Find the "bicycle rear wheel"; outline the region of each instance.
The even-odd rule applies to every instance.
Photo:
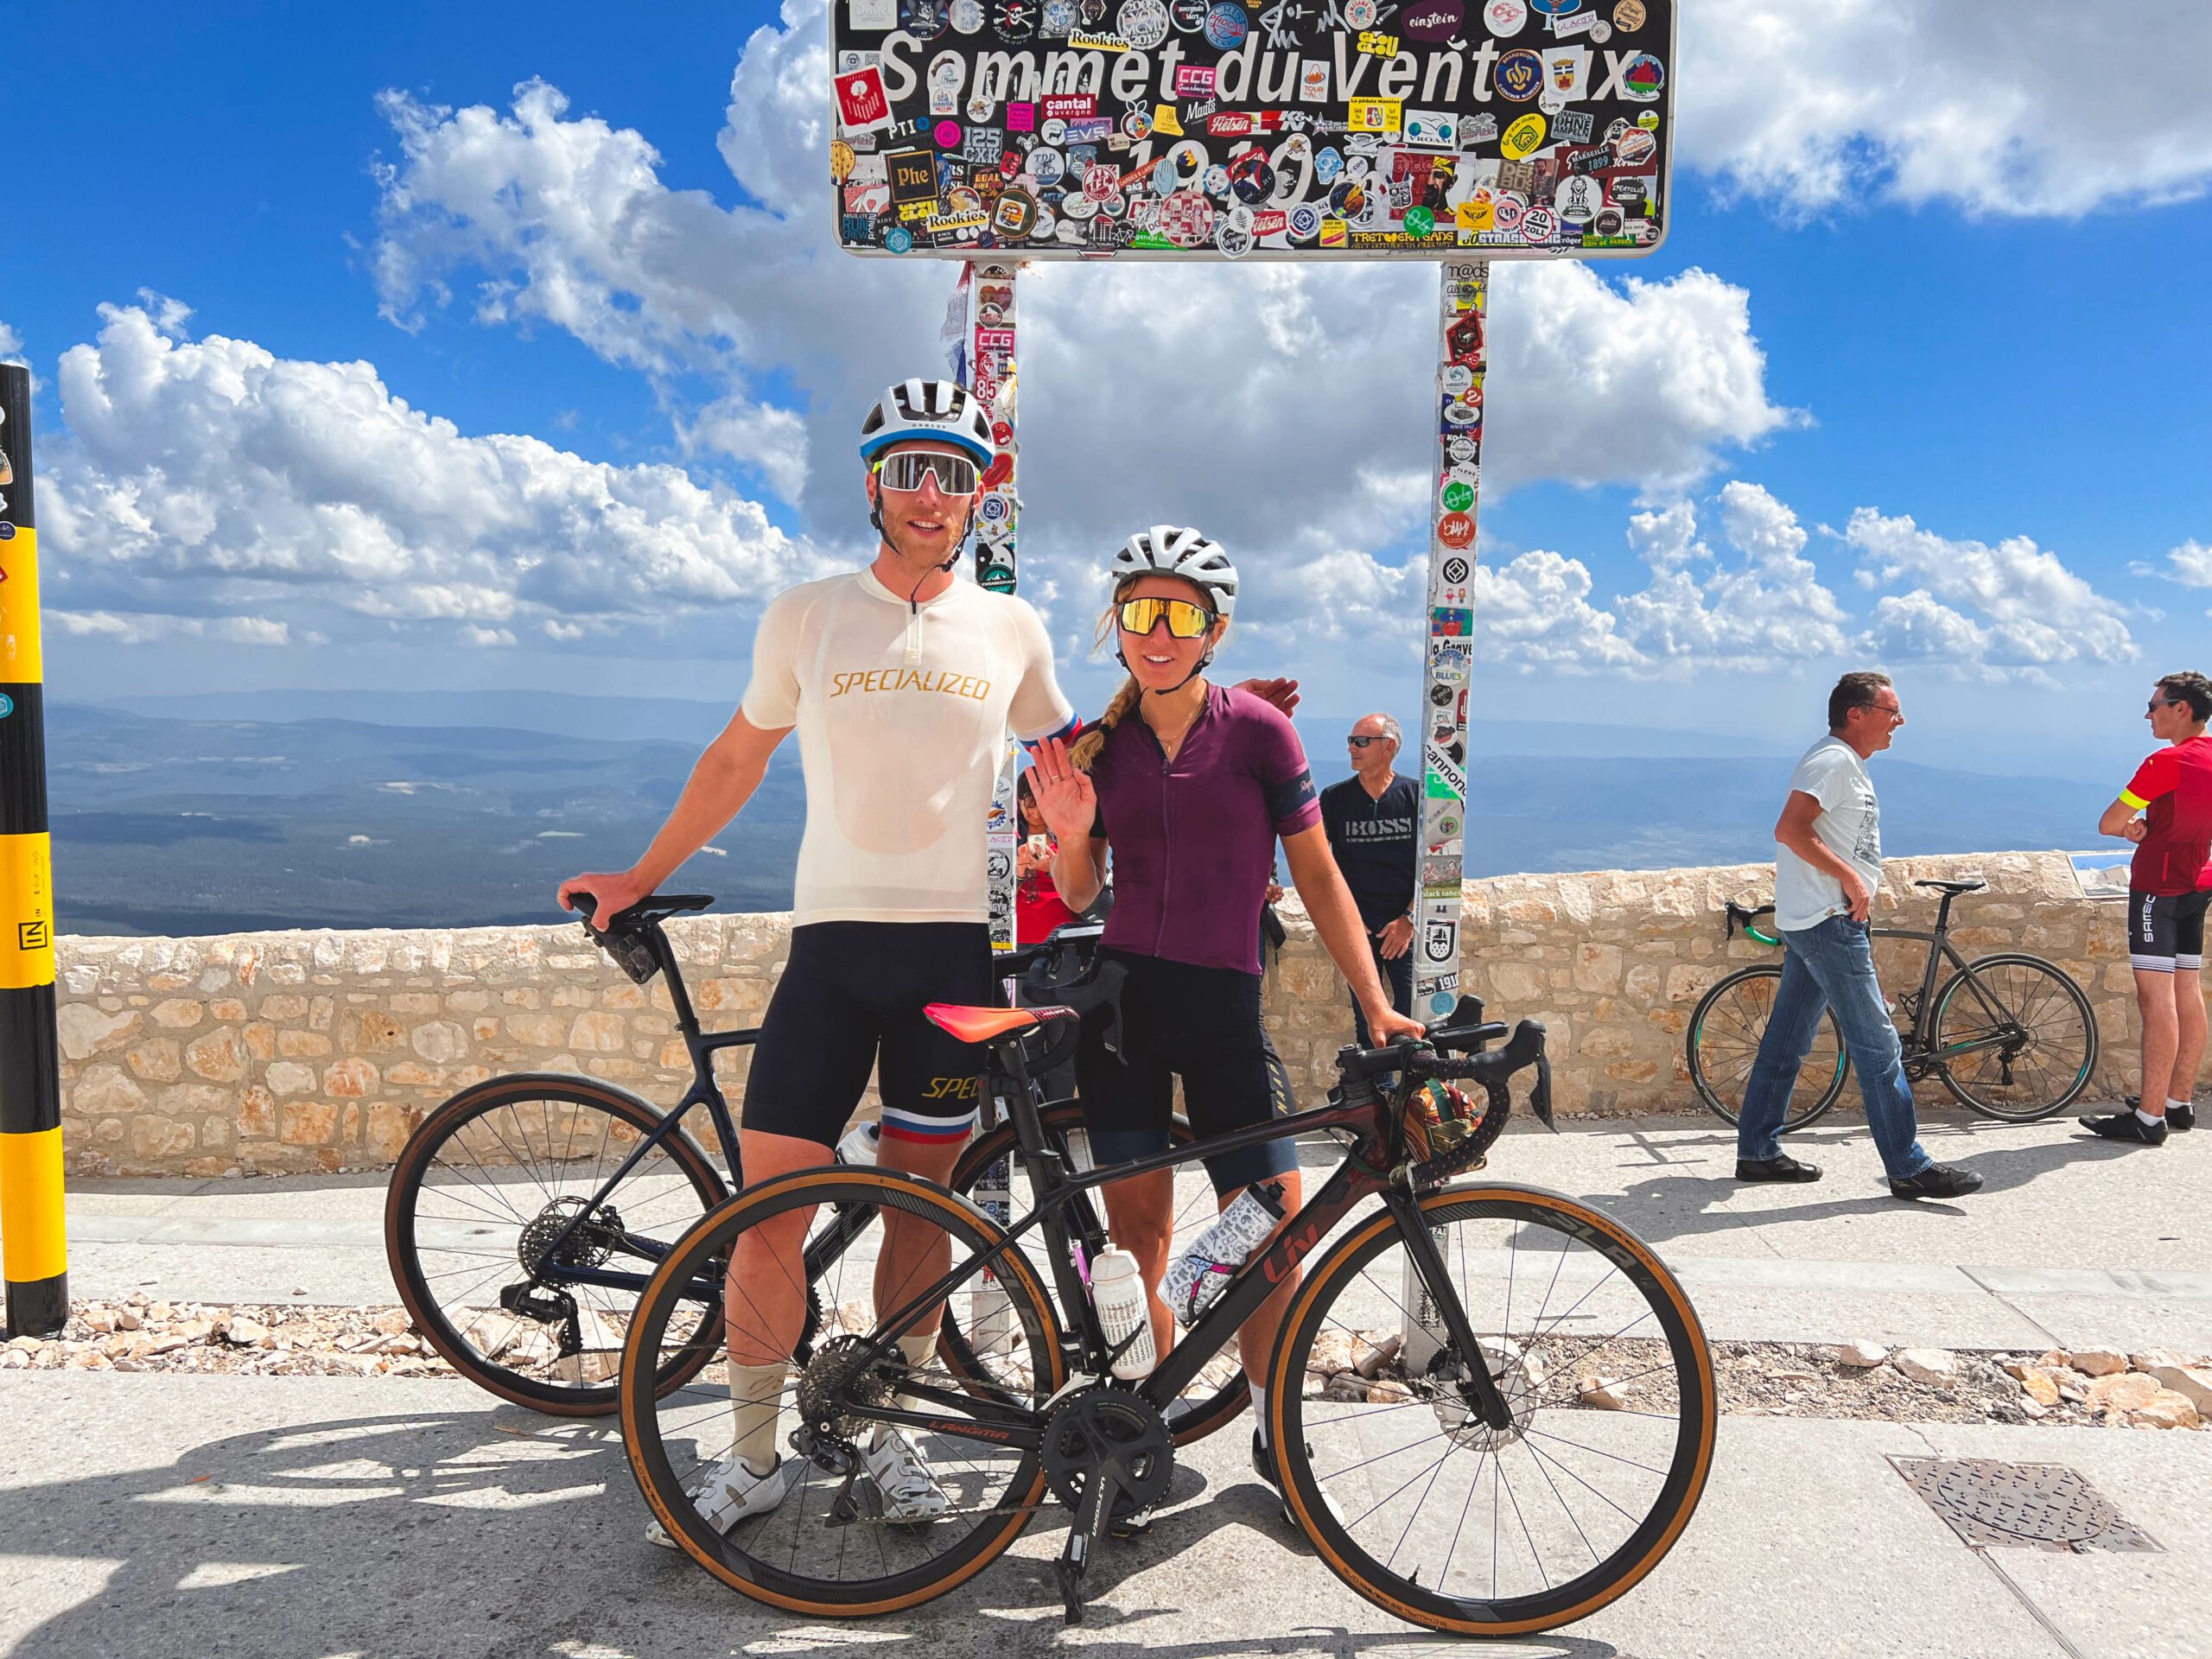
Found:
[[[982,1211],[929,1183],[884,1168],[841,1167],[802,1171],[749,1188],[714,1211],[678,1242],[641,1296],[623,1359],[622,1424],[626,1451],[647,1502],[678,1545],[723,1582],[759,1601],[819,1617],[899,1611],[947,1592],[980,1571],[1016,1537],[1046,1494],[1036,1413],[1065,1380],[1057,1315],[1026,1256],[1010,1252],[987,1306],[1012,1312],[1005,1334],[984,1338],[974,1327],[987,1310],[979,1265],[948,1296],[979,1373],[958,1376],[926,1358],[912,1370],[895,1345],[871,1357],[880,1321],[939,1276],[931,1251],[965,1262],[1004,1236]],[[802,1215],[818,1271],[804,1287],[819,1313],[798,1327],[775,1432],[788,1471],[781,1502],[719,1534],[698,1513],[690,1490],[734,1448],[730,1376],[722,1356],[681,1388],[658,1393],[636,1384],[686,1347],[682,1326],[703,1278],[720,1273],[748,1230],[772,1224],[783,1231]],[[915,1388],[931,1391],[915,1408],[984,1432],[905,1430],[951,1502],[949,1513],[917,1525],[887,1520],[866,1474],[839,1468],[874,1431],[871,1409],[893,1408]],[[730,1309],[739,1339],[782,1351],[775,1308],[749,1291]],[[938,1313],[925,1309],[915,1330],[940,1330]]]
[[[411,1135],[396,1162],[385,1205],[385,1239],[396,1288],[419,1332],[456,1370],[498,1396],[551,1414],[585,1417],[614,1411],[622,1343],[637,1296],[664,1250],[727,1194],[721,1175],[690,1139],[677,1132],[661,1140],[596,1207],[593,1197],[663,1117],[637,1097],[585,1078],[524,1075],[490,1079],[447,1100]],[[681,1331],[690,1342],[668,1350],[663,1386],[696,1371],[719,1344],[719,1319],[711,1307],[696,1309]],[[579,1268],[634,1274],[636,1288],[582,1284],[563,1269]],[[550,1249],[570,1220],[582,1220],[556,1255]]]
[[[1744,1094],[1779,989],[1782,969],[1777,966],[1761,963],[1726,977],[1707,992],[1694,1011],[1686,1041],[1686,1057],[1692,1084],[1706,1106],[1732,1126],[1738,1122]],[[1843,1092],[1849,1063],[1833,1011],[1826,1011],[1799,1071],[1783,1132],[1802,1128],[1830,1109]]]
[[[1012,1123],[1003,1122],[967,1147],[947,1183],[955,1192],[979,1205],[1001,1225],[1036,1207],[1038,1199],[1019,1160]],[[1238,1417],[1249,1406],[1249,1383],[1232,1345],[1211,1360],[1164,1416],[1177,1446],[1190,1445]],[[1079,1103],[1066,1100],[1046,1105],[1039,1114],[1046,1149],[1061,1156],[1071,1171],[1087,1173],[1095,1168]],[[1218,1211],[1211,1184],[1202,1179],[1181,1181],[1170,1246],[1173,1254],[1216,1219]],[[1093,1191],[1073,1198],[1063,1214],[1073,1236],[1106,1237],[1103,1203]],[[949,1315],[939,1351],[957,1371],[965,1363],[966,1339]],[[1040,1283],[1052,1284],[1040,1232],[1032,1234],[1023,1245]],[[1180,1148],[1194,1139],[1186,1119],[1176,1113],[1170,1120],[1170,1145]],[[1003,1163],[1008,1198],[995,1198],[988,1189],[992,1169]]]
[[[1687,1295],[1650,1249],[1618,1222],[1565,1195],[1503,1184],[1468,1184],[1422,1196],[1421,1213],[1446,1263],[1448,1292],[1464,1306],[1484,1363],[1512,1410],[1509,1426],[1493,1430],[1471,1403],[1468,1365],[1424,1291],[1408,1296],[1404,1237],[1391,1211],[1370,1215],[1332,1247],[1294,1300],[1270,1372],[1270,1430],[1290,1505],[1325,1562],[1355,1591],[1397,1616],[1440,1630],[1496,1637],[1551,1629],[1586,1617],[1625,1592],[1657,1566],[1689,1522],[1710,1471],[1718,1421],[1710,1350]]]
[[[2023,1123],[2051,1116],[2078,1098],[2090,1083],[2101,1046],[2095,1015],[2086,996],[2070,976],[2053,963],[2024,954],[2002,954],[1976,959],[1940,988],[1936,1006],[1935,1039],[1944,1084],[1955,1097],[1981,1116]]]

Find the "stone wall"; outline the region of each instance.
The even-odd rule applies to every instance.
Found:
[[[59,982],[65,1137],[70,1168],[81,1172],[223,1173],[386,1165],[423,1115],[454,1090],[501,1071],[582,1070],[667,1103],[689,1077],[663,986],[634,987],[570,925],[528,928],[262,933],[185,939],[71,938],[61,940]],[[1497,1017],[1541,1017],[1550,1028],[1559,1108],[1567,1113],[1630,1114],[1692,1109],[1681,1056],[1688,1017],[1702,991],[1739,963],[1770,955],[1764,946],[1723,938],[1722,902],[1770,895],[1770,866],[1501,877],[1465,885],[1466,977]],[[2082,900],[2063,855],[2006,854],[1891,861],[1877,919],[1924,926],[1935,906],[1908,885],[1915,876],[1980,873],[1993,890],[1960,901],[1955,939],[1967,955],[2018,948],[2058,960],[2090,991],[2105,1038],[2096,1095],[2132,1089],[2136,1027],[2120,908]],[[783,967],[789,918],[759,914],[690,917],[670,925],[697,1006],[709,1027],[755,1023]],[[1292,935],[1270,976],[1269,1024],[1300,1083],[1321,1090],[1351,1025],[1341,982],[1294,899],[1284,911]],[[742,1090],[747,1050],[725,1052],[723,1082],[734,1101]],[[1885,965],[1885,982],[1897,988],[1917,982],[1901,956]]]

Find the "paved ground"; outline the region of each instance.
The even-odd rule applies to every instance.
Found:
[[[1051,1514],[969,1588],[898,1622],[818,1628],[755,1607],[639,1537],[643,1509],[611,1436],[505,1408],[453,1382],[5,1372],[0,1389],[0,1652],[18,1654],[661,1656],[829,1651],[1394,1656],[1441,1645],[1353,1598],[1280,1523],[1245,1465],[1243,1425],[1190,1451],[1160,1526],[1101,1561],[1090,1624],[1065,1630],[1049,1570],[1063,1529]],[[1738,1419],[1724,1421],[1715,1478],[1685,1540],[1647,1584],[1597,1618],[1547,1641],[1451,1649],[1656,1659],[1781,1654],[2212,1657],[2212,1433]],[[1642,1230],[1681,1271],[1713,1335],[2039,1349],[2093,1343],[2212,1348],[2212,1133],[2133,1153],[2045,1126],[1930,1125],[1930,1150],[1985,1173],[1986,1191],[1956,1205],[1906,1206],[1885,1197],[1865,1132],[1845,1125],[1798,1138],[1831,1176],[1814,1187],[1738,1190],[1727,1179],[1733,1146],[1718,1124],[1688,1120],[1509,1138],[1489,1172],[1588,1195]],[[378,1179],[88,1183],[71,1198],[72,1288],[80,1296],[124,1294],[143,1283],[173,1299],[391,1300],[378,1235]],[[1968,1550],[1904,1484],[1890,1457],[1986,1456],[2073,1467],[2156,1540],[2157,1554]]]

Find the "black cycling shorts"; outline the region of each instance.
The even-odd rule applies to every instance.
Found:
[[[1100,1168],[1168,1148],[1173,1079],[1180,1076],[1191,1128],[1202,1141],[1262,1122],[1293,1109],[1287,1074],[1262,1027],[1261,976],[1227,968],[1199,966],[1117,950],[1103,950],[1100,957],[1122,963],[1128,975],[1121,995],[1122,1050],[1118,1057],[1104,1048],[1104,1022],[1096,1015],[1086,1019],[1076,1055],[1077,1082],[1094,1162]],[[1224,1195],[1297,1168],[1294,1143],[1287,1137],[1205,1160],[1216,1191]]]
[[[931,1001],[985,1007],[994,1002],[988,930],[982,923],[886,923],[840,921],[808,924],[794,928],[787,964],[767,1008],[745,1085],[741,1127],[835,1145],[861,1097],[872,1068],[877,1072],[884,1136],[893,1141],[956,1146],[965,1140],[977,1116],[983,1058],[982,1050],[959,1041],[928,1020],[921,1010]]]
[[[2212,889],[2179,895],[2162,895],[2132,890],[2129,896],[2129,942],[2132,966],[2138,970],[2164,972],[2201,969],[2208,906],[2212,904]]]

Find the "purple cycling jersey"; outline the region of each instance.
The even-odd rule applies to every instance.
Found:
[[[1192,964],[1259,974],[1259,917],[1273,869],[1275,841],[1319,824],[1321,812],[1303,748],[1288,718],[1255,695],[1209,684],[1203,708],[1171,763],[1151,730],[1133,713],[1111,729],[1091,772],[1099,807],[1092,834],[1110,841],[1116,899],[1101,944],[1108,947]]]

